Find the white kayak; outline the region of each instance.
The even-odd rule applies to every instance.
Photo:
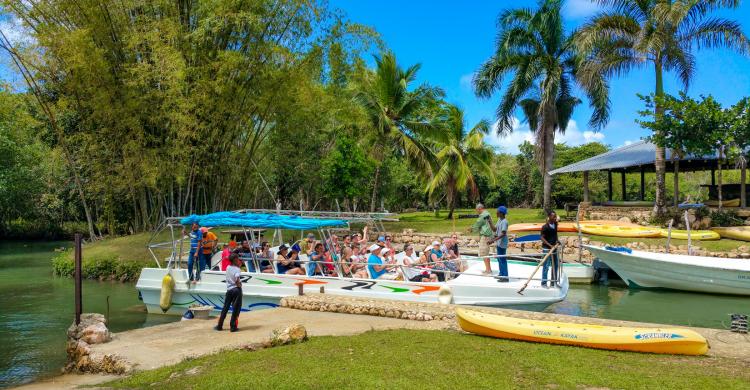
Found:
[[[640,251],[623,248],[605,248],[596,246],[587,245],[583,246],[611,268],[631,287],[654,288],[662,288],[709,293],[739,295],[750,295],[750,260],[681,255]]]

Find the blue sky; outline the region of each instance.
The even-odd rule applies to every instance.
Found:
[[[483,118],[494,121],[494,112],[500,95],[487,100],[475,98],[470,85],[471,76],[481,63],[492,54],[496,30],[496,17],[504,8],[535,7],[536,1],[485,1],[413,0],[406,1],[386,0],[330,0],[331,5],[344,11],[352,21],[374,27],[403,66],[422,63],[418,81],[442,87],[447,92],[447,100],[464,108],[470,126]],[[591,141],[599,141],[617,147],[649,135],[634,122],[643,106],[636,94],[650,94],[654,88],[653,69],[642,68],[611,82],[612,111],[610,123],[598,133],[591,132],[587,126],[590,113],[587,100],[577,109],[565,135],[557,139],[570,145],[575,145]],[[695,79],[687,92],[690,96],[712,95],[725,105],[730,105],[750,93],[750,59],[725,50],[702,50],[697,53],[697,70]],[[587,0],[567,0],[564,12],[568,28],[575,28],[597,12],[597,6]],[[527,125],[519,123],[512,136],[506,138],[488,137],[487,141],[507,152],[516,153],[518,144],[531,137]],[[744,2],[738,10],[716,12],[716,16],[731,18],[741,23],[746,34],[750,34],[750,4]],[[666,74],[665,85],[667,93],[677,94],[681,88],[672,74]]]

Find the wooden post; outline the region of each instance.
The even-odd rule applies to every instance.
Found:
[[[645,169],[642,165],[640,168],[640,201],[644,201],[645,199]]]
[[[583,201],[585,202],[589,202],[589,172],[584,170],[583,175]]]
[[[740,203],[740,207],[744,209],[747,206],[746,201],[746,165],[745,156],[741,156],[742,160],[740,164],[740,196],[741,198]]]
[[[80,232],[75,234],[74,262],[75,272],[74,276],[75,280],[74,294],[75,304],[75,321],[76,325],[79,325],[82,312],[82,271],[81,236]]]
[[[622,195],[622,199],[623,201],[627,201],[626,182],[626,174],[624,170],[621,173],[621,183]]]
[[[714,186],[716,185],[715,173],[715,169],[713,167],[711,170],[711,185]]]
[[[611,201],[612,201],[612,173],[611,171],[607,171],[608,177],[608,188],[607,186],[608,192],[608,200]]]
[[[673,203],[676,208],[679,203],[679,160],[675,158],[674,163],[674,176],[673,180],[674,194],[674,199]]]

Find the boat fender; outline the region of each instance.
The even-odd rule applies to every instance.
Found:
[[[449,286],[445,285],[442,285],[439,290],[438,293],[438,299],[439,303],[444,304],[449,304],[453,303],[453,295],[451,290]]]
[[[181,319],[181,321],[190,320],[195,318],[195,316],[192,310],[187,310],[183,315]]]
[[[172,304],[172,297],[174,286],[174,280],[171,274],[171,270],[162,278],[162,283],[160,295],[160,307],[164,314],[169,310]]]

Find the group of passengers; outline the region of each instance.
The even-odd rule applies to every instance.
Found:
[[[236,253],[248,272],[275,273],[297,275],[340,276],[367,279],[406,280],[416,282],[429,282],[444,281],[452,275],[465,270],[465,262],[461,261],[457,238],[455,234],[441,242],[435,241],[418,254],[413,244],[408,243],[403,246],[403,252],[397,253],[390,235],[380,236],[374,244],[367,245],[368,230],[366,226],[362,233],[345,234],[341,239],[335,234],[321,241],[316,240],[315,234],[308,234],[305,239],[299,241],[290,246],[282,245],[274,252],[268,242],[253,243],[249,240],[242,241],[239,245],[233,240],[224,245],[221,255],[220,269],[224,272],[231,263],[230,256]],[[194,224],[190,233],[191,247],[188,263],[190,281],[199,281],[201,272],[211,265],[211,257],[218,246],[217,236],[206,228]],[[194,279],[193,274],[194,258],[198,263],[198,270]],[[305,255],[305,262],[300,256]]]

